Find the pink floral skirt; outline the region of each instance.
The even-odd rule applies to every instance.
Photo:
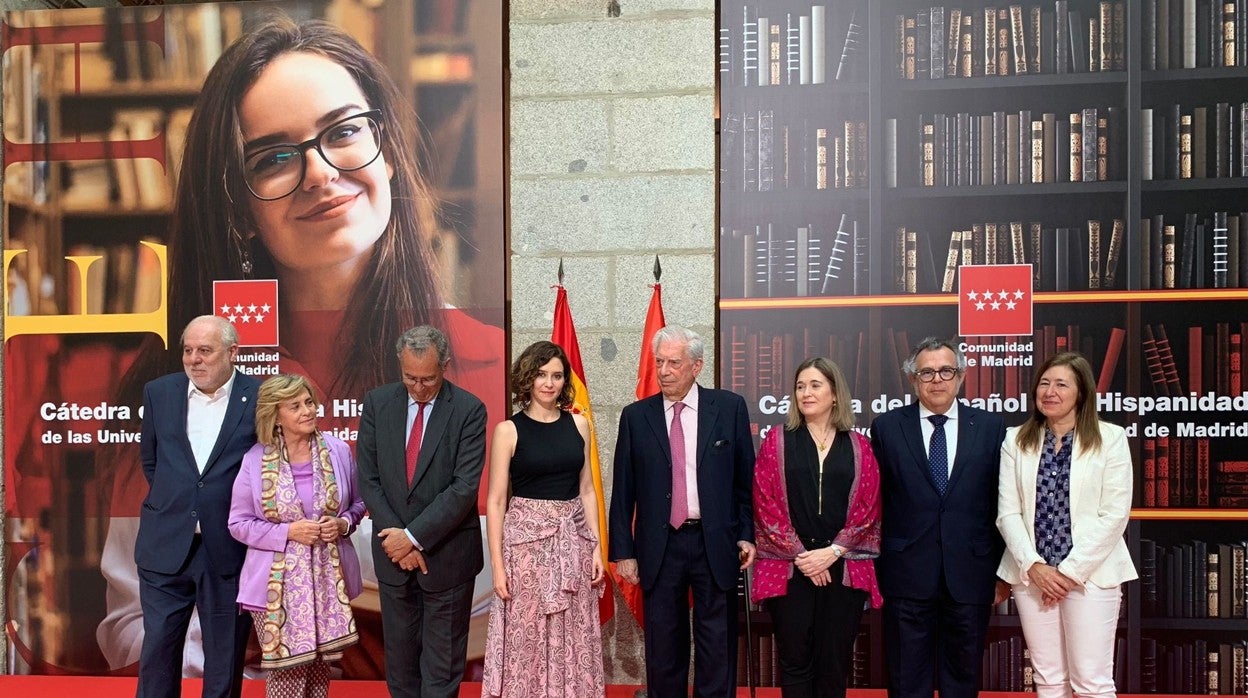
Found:
[[[586,525],[581,500],[541,500],[512,497],[503,524],[503,563],[512,600],[504,602],[495,595],[489,617],[482,696],[509,698],[591,698],[604,696],[604,684],[598,601],[603,587],[592,587],[592,557],[596,541]]]

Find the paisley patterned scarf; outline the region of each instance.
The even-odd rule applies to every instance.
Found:
[[[262,651],[262,668],[285,669],[320,659],[330,661],[340,658],[343,650],[359,639],[340,567],[338,542],[315,541],[311,546],[287,539],[284,552],[275,552],[267,586],[267,601],[263,624],[258,633]],[[261,468],[261,501],[265,518],[272,523],[288,523],[304,519],[303,503],[296,489],[292,469],[280,444],[265,448]],[[340,507],[340,494],[329,451],[323,437],[318,433],[314,437],[313,472],[314,512],[318,515],[338,516]]]

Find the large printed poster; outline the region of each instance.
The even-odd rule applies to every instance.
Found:
[[[319,427],[353,444],[365,391],[398,378],[393,342],[410,325],[428,321],[449,333],[453,357],[447,378],[485,400],[492,423],[504,417],[504,381],[502,13],[498,0],[201,4],[160,7],[7,12],[3,17],[5,351],[4,451],[8,665],[17,673],[134,674],[143,632],[133,554],[139,508],[147,489],[137,457],[142,384],[181,368],[179,334],[191,317],[212,312],[230,318],[240,330],[239,369],[258,377],[293,371],[311,378],[323,407]],[[349,68],[327,67],[310,94],[283,95],[284,85],[246,73],[230,48],[281,22],[295,27],[325,19],[383,63],[389,73],[371,85]],[[284,191],[257,191],[243,155],[248,108],[266,100],[280,124],[269,129],[304,152],[304,177]],[[380,678],[380,623],[367,543],[359,544],[367,590],[354,604],[363,640],[342,662],[346,677]],[[334,121],[356,116],[375,120],[384,168],[333,166]],[[188,642],[186,673],[194,676],[202,661],[196,625]],[[334,198],[322,201],[307,192],[335,181]],[[302,114],[309,104],[328,105],[324,113]]]
[[[901,366],[924,337],[951,340],[967,358],[959,393],[963,403],[1001,414],[1008,426],[1022,424],[1033,410],[1039,367],[1058,352],[1079,351],[1090,363],[1099,418],[1125,427],[1134,464],[1132,510],[1125,537],[1141,578],[1127,585],[1115,653],[1118,687],[1125,692],[1219,692],[1170,669],[1192,655],[1223,664],[1244,653],[1244,521],[1248,507],[1248,391],[1243,374],[1248,361],[1248,217],[1244,196],[1248,173],[1248,51],[1242,3],[1186,3],[1182,16],[1174,3],[1099,1],[928,4],[917,0],[730,0],[719,14],[719,376],[722,387],[744,394],[757,437],[783,425],[794,404],[794,371],[806,357],[825,356],[840,366],[852,397],[856,428],[865,432],[879,415],[918,399]],[[1019,625],[1012,619],[991,623],[983,690],[1020,690],[1026,671]],[[850,685],[882,686],[881,625],[867,614]],[[1235,684],[1223,673],[1222,694],[1243,683],[1241,660]]]

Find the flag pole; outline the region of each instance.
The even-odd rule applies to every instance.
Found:
[[[747,651],[746,663],[747,682],[750,698],[756,698],[756,686],[759,682],[753,671],[754,664],[753,660],[755,656],[752,630],[751,577],[751,570],[743,570],[745,590],[745,616]]]

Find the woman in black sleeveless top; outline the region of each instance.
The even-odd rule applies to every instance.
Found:
[[[520,411],[496,427],[492,440],[487,501],[487,532],[495,594],[489,617],[483,687],[483,696],[604,696],[598,604],[604,572],[599,543],[597,504],[588,456],[589,426],[584,416],[567,411],[574,399],[569,362],[559,345],[540,340],[524,350],[511,369],[510,386]]]

